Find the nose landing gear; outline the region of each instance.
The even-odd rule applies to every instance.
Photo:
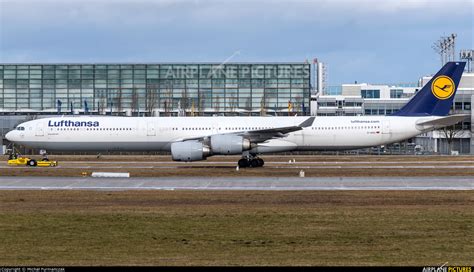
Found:
[[[45,149],[41,149],[39,152],[41,156],[42,154],[42,161],[49,161],[48,155],[46,150]]]

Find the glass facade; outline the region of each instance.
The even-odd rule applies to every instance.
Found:
[[[376,99],[380,98],[380,90],[361,90],[361,97],[364,98],[376,98]]]
[[[390,98],[402,98],[403,96],[403,89],[391,89],[390,92]]]
[[[177,115],[181,112],[187,115],[211,115],[215,114],[236,115],[287,115],[289,102],[292,103],[292,114],[309,115],[310,87],[310,64],[300,63],[265,63],[259,64],[233,63],[223,64],[0,64],[0,114],[20,112],[68,113],[73,112],[96,114],[131,115]]]

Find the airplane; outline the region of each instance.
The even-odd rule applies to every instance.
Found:
[[[409,139],[426,132],[455,124],[467,118],[468,115],[448,115],[466,62],[449,62],[440,69],[436,75],[397,112],[388,116],[320,116],[316,117],[298,116],[276,117],[116,117],[82,116],[78,117],[66,116],[39,119],[25,122],[20,124],[5,136],[10,142],[30,148],[51,151],[170,151],[174,161],[199,161],[215,155],[243,155],[238,162],[238,167],[263,167],[264,161],[258,156],[267,153],[298,151],[339,150],[349,150],[389,144]],[[434,87],[449,85],[440,92]]]

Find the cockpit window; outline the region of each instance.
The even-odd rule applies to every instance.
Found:
[[[19,126],[16,128],[16,130],[23,131],[25,130],[25,127]]]

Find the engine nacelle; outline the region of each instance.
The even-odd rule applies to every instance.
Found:
[[[251,148],[251,144],[249,140],[242,137],[243,136],[231,135],[213,135],[210,139],[210,146],[213,154],[228,155],[237,154],[241,154],[242,152]]]
[[[196,161],[203,160],[210,155],[210,151],[209,147],[198,141],[186,141],[182,142],[176,142],[171,144],[171,149],[172,159],[176,161]]]

